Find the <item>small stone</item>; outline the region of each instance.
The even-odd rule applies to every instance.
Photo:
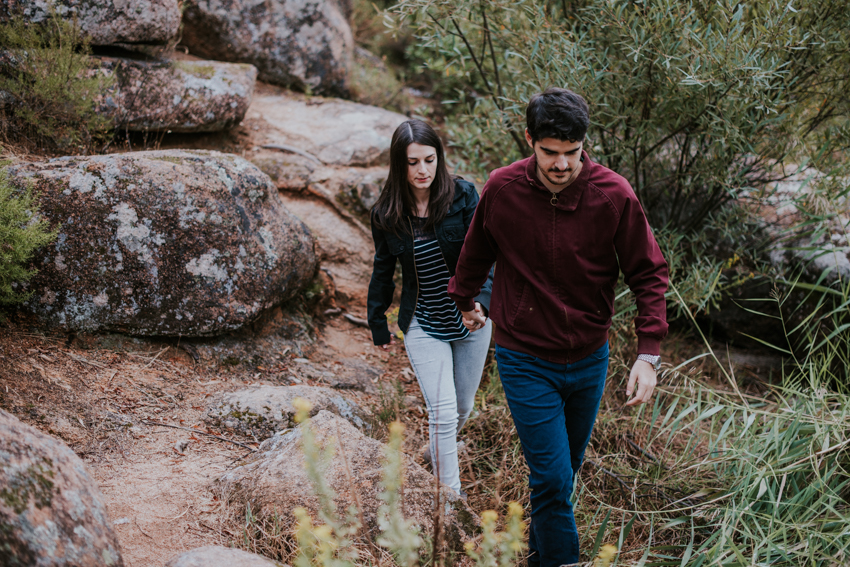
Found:
[[[183,553],[167,562],[165,567],[278,567],[277,563],[259,555],[236,549],[219,546],[206,546]]]
[[[295,417],[297,411],[292,403],[297,398],[303,398],[312,404],[311,416],[323,410],[327,410],[344,418],[360,429],[368,429],[365,412],[353,402],[345,398],[337,391],[322,387],[304,386],[281,386],[259,385],[232,392],[219,394],[211,398],[207,409],[202,418],[207,423],[214,427],[218,426],[222,423],[228,428],[237,430],[260,439],[268,438],[278,431],[296,426]]]

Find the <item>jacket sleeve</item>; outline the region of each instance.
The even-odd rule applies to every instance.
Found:
[[[469,196],[463,211],[463,221],[467,235],[479,202],[479,197],[477,192],[471,183],[467,183],[468,187]],[[485,314],[489,314],[491,296],[494,272],[493,266],[491,265],[487,278],[473,302],[480,303],[485,310]]]
[[[373,212],[371,227],[375,250],[373,262],[373,270],[369,285],[367,299],[367,318],[375,346],[390,343],[390,334],[385,313],[391,304],[395,287],[393,279],[397,259],[390,251],[385,232],[376,226]]]
[[[479,201],[476,193],[472,205],[474,212],[468,226],[467,232],[457,265],[455,276],[450,279],[448,286],[448,294],[455,302],[461,311],[472,311],[476,300],[489,311],[490,293],[492,288],[493,268],[497,255],[497,248],[488,235],[485,226],[485,220],[487,212],[487,187],[486,184]],[[464,221],[467,222],[467,212],[464,211]]]
[[[626,201],[614,239],[614,243],[621,269],[626,283],[634,294],[636,299],[637,315],[634,321],[638,342],[638,353],[655,355],[659,354],[661,340],[667,335],[666,306],[665,294],[668,287],[668,266],[653,235],[641,206],[635,196]]]

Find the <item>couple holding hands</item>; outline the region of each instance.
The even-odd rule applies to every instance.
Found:
[[[402,288],[398,324],[405,335],[404,345],[427,406],[429,418],[429,447],[437,478],[461,495],[456,436],[471,413],[493,333],[499,374],[530,472],[531,506],[528,566],[554,567],[579,562],[579,542],[570,496],[597,414],[608,368],[608,330],[613,312],[614,288],[621,271],[636,299],[638,354],[626,386],[627,406],[649,401],[656,383],[660,343],[667,333],[665,294],[668,282],[667,266],[633,190],[624,178],[590,159],[583,146],[590,119],[584,98],[566,89],[551,88],[530,98],[526,113],[526,138],[533,155],[492,172],[479,197],[472,183],[449,175],[440,138],[426,122],[406,120],[392,137],[389,176],[370,216],[375,247],[374,268],[368,291],[368,319],[374,343],[386,349],[394,343],[385,314],[393,300],[395,265],[402,262]]]

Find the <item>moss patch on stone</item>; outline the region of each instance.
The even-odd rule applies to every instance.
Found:
[[[172,65],[176,69],[197,77],[205,79],[210,79],[216,75],[216,68],[212,65],[200,65],[192,64],[182,61],[172,61]]]
[[[28,508],[31,498],[39,509],[51,506],[54,492],[54,476],[52,460],[43,456],[39,462],[31,465],[22,473],[13,474],[9,480],[7,486],[0,490],[0,500],[3,502],[17,514],[21,514]]]

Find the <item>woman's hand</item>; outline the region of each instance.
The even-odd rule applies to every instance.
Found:
[[[475,302],[475,306],[473,311],[462,311],[462,322],[467,329],[472,332],[482,328],[486,323],[486,319],[481,303]]]
[[[390,335],[390,342],[386,344],[380,345],[379,345],[381,349],[387,351],[391,348],[390,347],[395,345],[396,343],[395,339],[393,335]]]

